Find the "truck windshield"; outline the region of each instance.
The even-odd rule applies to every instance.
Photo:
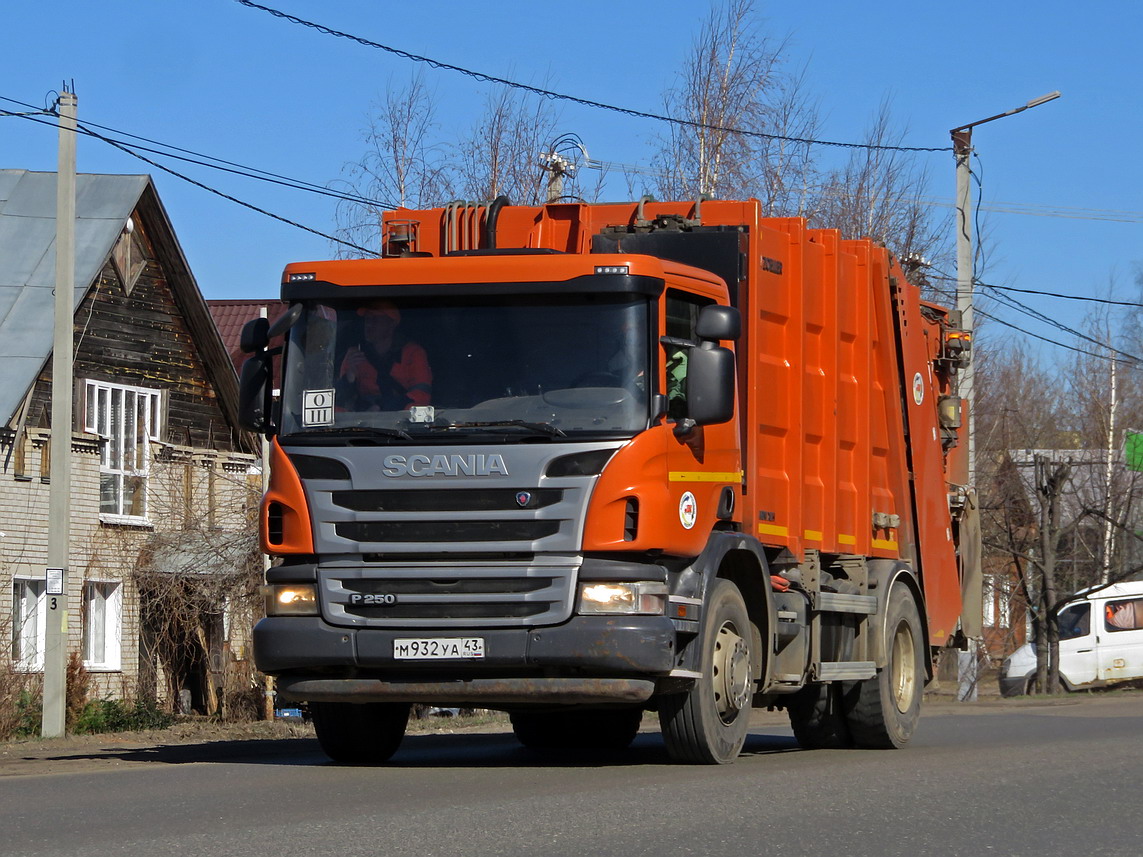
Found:
[[[444,441],[462,434],[468,442],[484,436],[534,438],[629,436],[648,426],[650,407],[650,304],[647,298],[623,294],[517,295],[502,296],[343,300],[307,303],[300,319],[290,330],[282,383],[281,436],[344,436],[359,442],[399,443],[415,437],[435,436]]]

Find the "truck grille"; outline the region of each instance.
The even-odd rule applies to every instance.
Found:
[[[574,568],[521,565],[513,567],[426,566],[372,567],[354,569],[352,574],[338,575],[334,568],[324,580],[323,612],[332,624],[385,627],[410,627],[427,624],[437,627],[485,625],[495,626],[562,622],[570,613],[570,597]]]
[[[407,521],[394,521],[341,522],[335,525],[336,535],[349,540],[362,543],[399,542],[503,542],[532,541],[559,532],[559,521],[514,520],[462,521]]]
[[[331,492],[333,505],[359,512],[449,512],[502,511],[543,508],[561,502],[564,493],[563,489],[533,489],[525,491],[510,488],[506,489],[400,490],[364,490]]]

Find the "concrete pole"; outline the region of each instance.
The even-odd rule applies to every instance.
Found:
[[[77,100],[74,94],[66,91],[59,98],[59,130],[57,183],[55,308],[53,342],[49,512],[46,584],[47,614],[42,719],[42,736],[59,737],[65,733],[68,635],[68,576],[71,510],[70,506],[73,370],[74,277],[75,271],[76,123]]]
[[[971,184],[971,128],[953,132],[954,153],[956,161],[956,192],[957,308],[961,315],[961,327],[971,335],[974,323],[973,314],[974,285],[973,280],[973,218]],[[968,483],[974,486],[976,473],[975,458],[974,357],[975,346],[974,342],[959,378],[959,391],[961,398],[967,402],[968,418]]]
[[[968,359],[960,371],[959,395],[967,403],[967,461],[969,486],[975,486],[976,469],[975,436],[974,358],[975,344],[972,339],[974,286],[973,277],[973,219],[971,185],[971,127],[952,132],[956,170],[957,308],[961,316],[961,327],[969,333],[972,346],[967,354]],[[966,651],[960,652],[958,658],[958,701],[976,701],[978,693],[978,644],[976,640],[968,640]]]

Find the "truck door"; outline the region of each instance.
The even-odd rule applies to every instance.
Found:
[[[1100,606],[1100,614],[1097,619],[1100,629],[1100,641],[1097,648],[1099,678],[1108,681],[1119,681],[1143,677],[1143,597],[1113,599],[1097,602]]]
[[[1066,606],[1059,614],[1060,660],[1061,674],[1072,687],[1090,684],[1097,679],[1096,642],[1100,630],[1092,619],[1092,602],[1085,601]]]

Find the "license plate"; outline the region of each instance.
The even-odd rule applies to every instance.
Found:
[[[467,638],[406,638],[394,640],[394,658],[410,660],[462,659],[482,659],[485,654],[483,637],[469,637]]]

